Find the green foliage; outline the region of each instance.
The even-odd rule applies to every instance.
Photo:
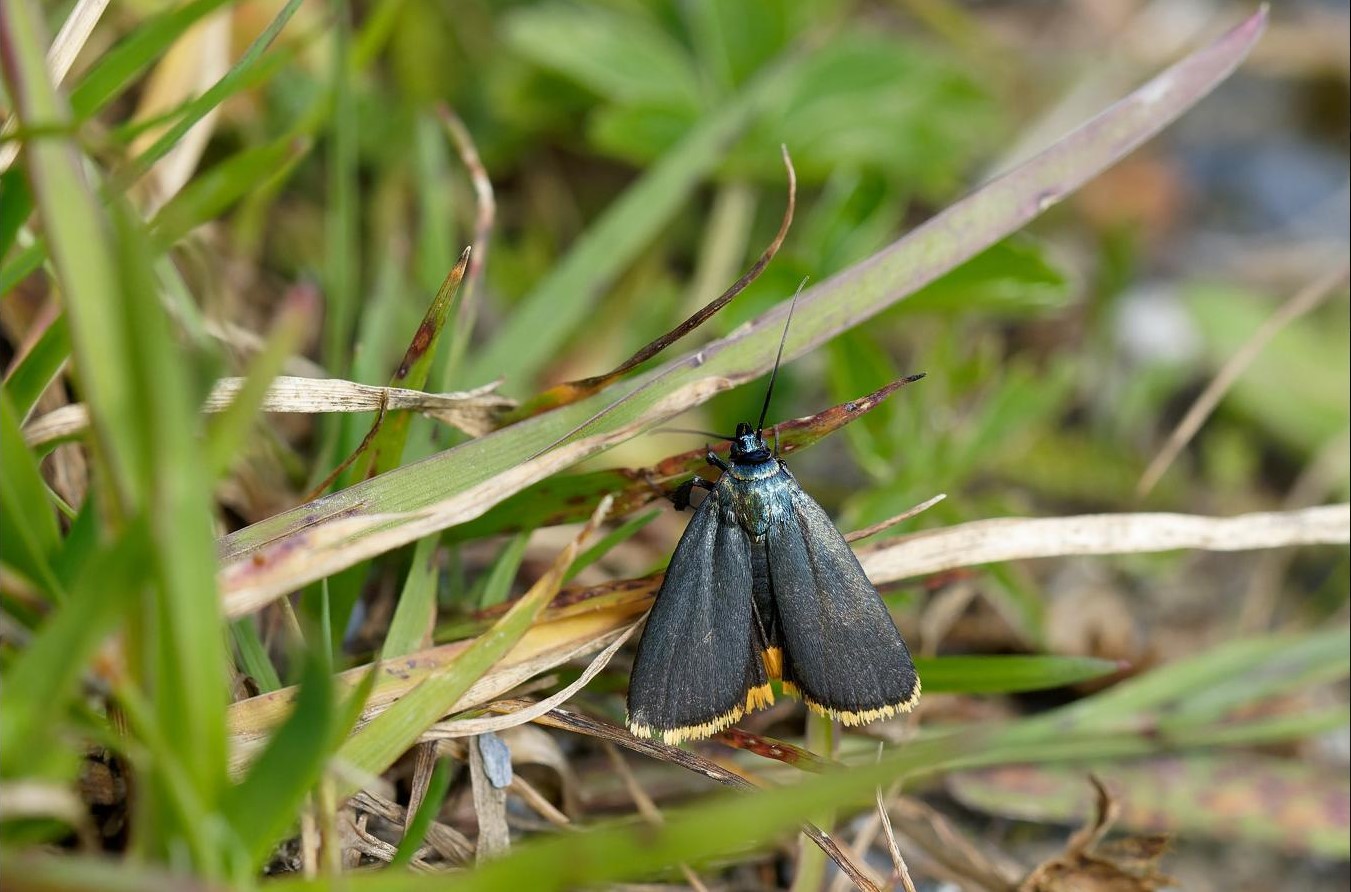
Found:
[[[1108,318],[1062,262],[1060,232],[1017,230],[1202,98],[1240,59],[1261,26],[1258,19],[1012,173],[970,191],[1011,127],[1001,91],[942,39],[860,18],[848,4],[568,3],[455,7],[402,0],[312,10],[288,0],[217,80],[153,121],[127,117],[146,76],[189,29],[220,13],[248,31],[243,5],[204,0],[150,14],[132,8],[100,26],[63,95],[48,78],[39,4],[15,0],[0,12],[0,54],[21,153],[0,179],[0,279],[9,363],[0,403],[3,643],[0,647],[0,779],[73,797],[91,754],[104,749],[131,773],[128,857],[107,863],[57,849],[89,828],[66,813],[3,816],[0,857],[33,884],[65,888],[177,888],[189,880],[249,888],[306,811],[324,828],[342,799],[385,770],[541,627],[560,584],[630,551],[656,565],[672,532],[656,510],[621,518],[585,552],[573,546],[543,575],[526,548],[537,528],[583,517],[604,494],[652,483],[633,473],[669,454],[634,434],[768,372],[782,329],[782,299],[807,275],[773,409],[783,419],[853,399],[911,371],[931,373],[801,458],[800,476],[853,528],[894,515],[939,490],[950,498],[914,523],[929,528],[1016,511],[1131,510],[1140,446],[1164,434],[1164,404],[1179,394],[1178,369],[1151,370],[1111,404]],[[704,864],[780,840],[802,820],[869,802],[879,784],[1012,761],[1107,771],[1139,756],[1298,741],[1346,724],[1345,708],[1263,713],[1270,702],[1346,678],[1348,639],[1341,627],[1221,642],[1059,708],[981,727],[921,721],[916,740],[877,759],[840,734],[845,769],[754,793],[707,797],[668,812],[660,827],[620,820],[537,839],[458,879],[465,888],[564,888],[648,877],[677,863]],[[257,414],[273,377],[305,361],[324,374],[408,388],[475,386],[505,375],[507,391],[527,399],[541,382],[605,370],[697,307],[739,273],[775,230],[783,204],[782,144],[801,178],[797,221],[774,264],[723,314],[634,376],[584,401],[471,438],[406,414],[391,416],[325,502],[298,499],[363,440],[370,416],[329,417],[305,432]],[[1346,448],[1346,309],[1333,305],[1291,326],[1241,379],[1168,500],[1193,508],[1207,486],[1256,501],[1271,442],[1286,462],[1335,464]],[[1066,689],[1123,670],[1121,663],[1056,649],[1043,578],[1012,564],[982,571],[981,594],[1010,626],[1018,652],[918,658],[928,697]],[[443,101],[463,115],[501,195],[486,282],[445,278],[474,229],[474,195],[437,119]],[[1227,284],[1186,289],[1205,354],[1184,372],[1210,375],[1265,319],[1271,307]],[[377,712],[366,702],[379,683],[407,668],[448,600],[478,634],[439,670]],[[389,868],[342,878],[351,888],[429,888],[446,880],[408,870],[454,780],[443,758]],[[91,419],[74,439],[90,468],[72,488],[62,452],[26,446],[27,425],[69,396]],[[203,125],[213,136],[184,184],[147,220],[137,186]],[[1318,558],[1323,587],[1290,625],[1301,629],[1344,607],[1346,566]],[[399,592],[375,644],[351,635],[353,606]],[[706,410],[717,432],[757,411],[762,390],[746,386]],[[216,377],[245,375],[234,404],[207,419],[197,410]],[[244,747],[240,714],[263,703],[285,707]],[[296,278],[320,282],[323,306],[276,300]],[[584,709],[612,711],[617,677],[600,676]],[[1039,340],[1072,320],[1083,341],[1042,353]],[[617,445],[616,467],[559,473]],[[1346,491],[1345,462],[1324,481],[1323,491]],[[833,731],[818,721],[808,742],[826,743]],[[236,702],[250,680],[265,696]],[[908,224],[948,205],[930,226]]]

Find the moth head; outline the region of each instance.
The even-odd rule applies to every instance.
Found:
[[[731,457],[732,461],[755,462],[767,461],[772,454],[762,437],[760,432],[755,430],[749,423],[741,422],[737,427],[731,446]]]

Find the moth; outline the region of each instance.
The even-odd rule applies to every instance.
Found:
[[[672,497],[678,511],[688,507],[694,487],[707,490],[675,549],[640,642],[630,678],[627,726],[641,737],[659,736],[668,745],[710,736],[736,723],[745,714],[775,702],[770,679],[781,679],[784,693],[801,698],[810,710],[854,726],[912,710],[922,690],[910,653],[879,595],[830,517],[801,487],[762,433],[784,344],[782,339],[757,427],[743,421],[737,427],[726,462],[710,448],[706,460],[723,473],[715,483],[696,476],[680,485]]]

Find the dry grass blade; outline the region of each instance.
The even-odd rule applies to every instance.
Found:
[[[433,741],[420,741],[414,748],[414,765],[408,806],[403,824],[403,830],[406,835],[414,817],[421,808],[426,796],[437,761],[437,744]]]
[[[1251,514],[1225,518],[1170,514],[1091,515],[1041,519],[1005,518],[972,522],[890,539],[855,550],[866,573],[873,582],[879,585],[970,566],[1002,561],[1070,555],[1101,555],[1195,549],[1222,551],[1249,550],[1313,544],[1344,544],[1351,540],[1351,505],[1335,505],[1292,511]],[[662,582],[662,573],[562,591],[543,616],[551,621],[597,615],[597,611],[644,610]],[[501,610],[483,612],[486,620]]]
[[[481,733],[502,731],[532,721],[565,702],[580,690],[606,666],[617,651],[632,635],[639,626],[636,622],[625,631],[596,656],[578,679],[556,693],[526,708],[495,717],[472,718],[438,723],[426,731],[423,738],[451,738],[473,736]]]
[[[415,390],[367,385],[341,379],[280,376],[273,381],[261,407],[264,412],[311,414],[379,411],[384,404],[388,410],[416,411],[453,426],[474,437],[494,428],[498,414],[514,405],[510,399],[495,394],[496,382],[463,392],[429,393]],[[35,447],[85,433],[89,425],[88,411],[83,404],[72,404],[50,412],[25,425],[23,431],[26,445]],[[202,406],[204,413],[222,412],[241,390],[245,380],[241,377],[230,377],[218,380]]]
[[[467,864],[474,860],[475,848],[473,842],[457,830],[445,824],[433,821],[428,828],[427,841],[439,855],[454,864]],[[368,790],[355,793],[350,803],[356,808],[377,815],[393,824],[403,826],[410,816],[408,810],[402,806]]]
[[[1026,868],[1003,855],[993,859],[957,828],[950,823],[944,815],[921,800],[893,794],[888,796],[888,818],[898,826],[907,839],[927,855],[929,872],[948,877],[960,887],[998,892],[1010,892],[1026,872]]]
[[[1137,486],[1137,495],[1142,498],[1149,493],[1216,408],[1220,401],[1245,370],[1267,345],[1285,326],[1313,309],[1338,287],[1346,283],[1350,269],[1343,263],[1306,286],[1288,300],[1258,328],[1236,353],[1226,361],[1204,390],[1195,400],[1143,474]]]
[[[641,348],[628,359],[611,371],[601,375],[557,385],[541,394],[515,412],[511,417],[513,421],[572,403],[598,392],[644,362],[656,356],[713,317],[757,279],[779,250],[791,226],[795,210],[796,192],[796,173],[785,145],[781,154],[787,171],[788,189],[787,203],[779,229],[770,244],[746,273],[718,297],[711,301],[674,328]]]
[[[719,733],[715,739],[727,746],[749,752],[761,757],[781,762],[812,773],[823,773],[834,768],[841,767],[842,763],[804,748],[782,741],[755,734],[733,727]]]
[[[386,400],[382,399],[375,418],[362,440],[354,450],[314,487],[304,496],[303,501],[308,502],[322,495],[338,478],[342,474],[370,449],[372,443],[383,428],[388,406]]]
[[[845,537],[848,542],[853,543],[870,537],[895,526],[922,513],[945,499],[947,494],[941,493],[926,500],[899,514],[867,527],[847,534]]]
[[[352,492],[358,486],[311,504],[305,527],[255,548],[234,550],[231,538],[222,542],[224,566],[219,577],[227,614],[233,617],[248,614],[308,581],[321,579],[356,563],[482,514],[488,507],[538,481],[627,438],[680,408],[730,386],[729,382],[701,379],[668,395],[630,423],[594,436],[574,441],[419,510],[364,515]]]
[[[471,134],[456,113],[443,105],[437,111],[469,174],[475,195],[476,211],[473,241],[474,252],[471,257],[452,333],[447,369],[452,373],[459,368],[459,364],[473,331],[478,313],[478,286],[489,255],[489,247],[495,220],[496,206],[494,191]]]
[[[614,744],[608,741],[603,741],[602,746],[611,765],[620,778],[643,819],[652,826],[659,826],[665,823],[659,809],[638,780]],[[692,888],[698,892],[707,892],[706,888],[698,877],[688,865],[681,861],[679,868]]]
[[[1009,560],[1074,555],[1142,553],[1182,549],[1236,551],[1310,544],[1344,544],[1351,540],[1351,505],[1339,504],[1286,512],[1263,512],[1223,518],[1157,513],[1111,514],[1039,519],[1005,518],[981,521],[906,536],[859,551],[859,559],[866,573],[876,584],[963,567]]]
[[[460,712],[485,705],[524,682],[548,670],[611,643],[648,606],[640,603],[537,624],[446,712]],[[362,723],[382,712],[425,679],[445,668],[473,643],[464,641],[428,649],[377,665],[378,679],[362,713]],[[233,767],[243,766],[272,728],[289,714],[296,689],[287,688],[232,703],[229,710]],[[337,675],[337,681],[344,693],[351,690],[372,667],[364,665]]]
[[[52,43],[47,55],[47,64],[53,83],[58,85],[63,82],[77,56],[85,45],[108,4],[108,0],[79,0],[65,20]],[[14,140],[0,143],[0,174],[8,170],[19,151],[22,142]],[[10,137],[17,124],[17,119],[9,115],[0,133],[0,137]]]

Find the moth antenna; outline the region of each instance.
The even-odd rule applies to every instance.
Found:
[[[808,281],[808,277],[804,277],[801,281],[793,296],[781,338],[763,406],[756,430],[758,437],[762,434],[765,420],[768,411],[777,374],[786,342],[787,335],[798,297]]]
[[[695,429],[663,427],[654,429],[650,433],[672,433],[696,435],[728,442],[734,441],[734,437],[714,433]]]

